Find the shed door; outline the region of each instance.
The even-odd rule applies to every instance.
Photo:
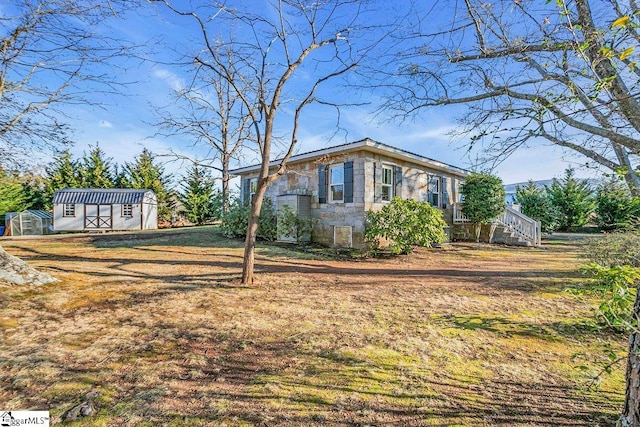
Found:
[[[87,204],[89,205],[85,205],[85,229],[112,229],[112,205],[91,205]]]

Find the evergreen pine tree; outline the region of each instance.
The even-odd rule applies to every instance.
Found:
[[[85,152],[85,155],[81,161],[80,172],[82,186],[86,188],[97,188],[106,189],[114,187],[114,182],[113,167],[111,164],[111,159],[105,158],[105,153],[96,143],[96,146],[92,148],[88,155]]]
[[[45,208],[49,210],[52,206],[52,201],[55,191],[66,188],[78,188],[82,186],[81,183],[80,171],[78,162],[72,159],[71,154],[68,150],[63,152],[56,158],[52,164],[45,168],[44,189]]]
[[[559,228],[562,230],[567,230],[572,227],[579,227],[586,224],[595,207],[595,203],[592,191],[587,180],[579,180],[574,177],[575,171],[573,168],[568,168],[565,172],[564,178],[560,180],[554,178],[550,187],[545,187],[552,204],[557,208],[559,215]]]
[[[171,179],[171,175],[166,175],[163,167],[157,164],[153,155],[150,151],[145,148],[141,154],[137,157],[133,163],[127,163],[124,168],[123,173],[123,177],[119,180],[129,188],[138,189],[151,189],[156,195],[158,203],[158,218],[161,220],[169,220],[172,215],[172,208],[169,203],[170,197],[170,191],[169,187]]]
[[[46,182],[43,176],[32,174],[27,174],[21,178],[22,183],[24,198],[27,205],[26,209],[42,210],[46,210],[49,208],[50,202],[46,194]]]
[[[537,186],[531,179],[526,186],[516,186],[516,198],[521,208],[522,213],[536,220],[541,222],[542,231],[547,232],[552,232],[558,227],[558,213],[557,208],[552,204],[548,195],[544,189]]]
[[[605,231],[624,230],[640,225],[640,197],[633,197],[627,186],[621,181],[618,176],[614,176],[609,180],[602,183],[598,186],[595,198],[596,204],[595,211],[597,215],[595,220],[598,226]]]
[[[114,167],[114,188],[132,188],[131,184],[128,179],[126,166],[121,168],[117,163]]]
[[[186,212],[187,219],[191,222],[198,224],[202,224],[209,220],[218,219],[220,215],[220,204],[215,204],[216,194],[216,190],[212,180],[207,172],[194,165],[188,172],[181,186],[180,200],[183,205]]]
[[[25,197],[21,181],[17,174],[10,173],[1,168],[0,169],[0,214],[4,221],[4,214],[8,212],[19,212],[29,207]]]

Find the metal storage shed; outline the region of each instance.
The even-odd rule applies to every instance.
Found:
[[[51,212],[38,210],[27,210],[17,213],[14,212],[5,214],[5,222],[7,230],[6,234],[13,236],[43,235],[45,234],[53,234],[52,223],[53,217]]]

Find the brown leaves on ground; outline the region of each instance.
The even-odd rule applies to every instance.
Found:
[[[33,265],[62,279],[58,285],[0,288],[0,400],[3,409],[50,409],[54,419],[75,406],[91,390],[101,391],[94,403],[97,413],[80,424],[97,426],[340,425],[588,426],[611,425],[622,399],[622,366],[595,390],[584,388],[587,378],[576,365],[589,365],[591,359],[576,361],[576,354],[596,354],[601,343],[609,343],[623,355],[624,337],[595,334],[584,324],[592,315],[590,306],[564,290],[580,281],[574,247],[560,244],[544,249],[510,248],[460,243],[440,249],[421,250],[411,256],[385,260],[368,259],[347,261],[320,259],[283,247],[265,245],[258,249],[257,284],[251,287],[238,286],[242,253],[240,242],[225,240],[208,228],[158,233],[8,241],[4,247]]]

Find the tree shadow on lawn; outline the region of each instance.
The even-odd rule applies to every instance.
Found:
[[[520,336],[526,338],[534,338],[549,341],[561,341],[565,338],[582,338],[593,335],[598,333],[591,324],[585,321],[561,322],[544,322],[537,324],[513,320],[501,317],[478,315],[444,315],[430,318],[434,323],[442,327],[450,327],[470,331],[480,330],[498,334],[504,336]]]
[[[440,282],[444,279],[460,282],[473,283],[497,291],[512,290],[526,292],[537,292],[541,291],[554,292],[564,291],[569,283],[583,277],[578,271],[557,271],[520,269],[511,271],[507,270],[482,268],[482,264],[478,263],[478,268],[422,268],[418,265],[407,265],[400,269],[394,264],[371,259],[358,261],[317,261],[272,257],[259,251],[256,260],[256,274],[268,273],[299,277],[322,275],[326,276],[328,281],[338,278],[346,278],[340,285],[354,287],[371,285],[371,277],[384,278],[385,282],[398,286],[408,279],[412,281],[418,280],[427,284],[433,281]],[[78,264],[106,264],[100,272],[91,267],[83,268],[81,272],[98,277],[116,274],[135,279],[150,279],[163,280],[178,283],[202,283],[208,281],[239,282],[242,265],[242,254],[206,253],[189,254],[199,259],[194,260],[169,258],[172,254],[153,249],[161,258],[144,257],[147,248],[130,248],[136,255],[129,258],[108,256],[104,258],[79,255],[58,255],[40,251],[31,247],[18,245],[13,247],[29,254],[20,257],[29,262],[47,262],[56,261],[55,265],[46,268],[54,271],[69,273],[78,272]],[[151,265],[185,267],[190,271],[186,274],[153,273],[154,269],[131,268],[142,264]]]

